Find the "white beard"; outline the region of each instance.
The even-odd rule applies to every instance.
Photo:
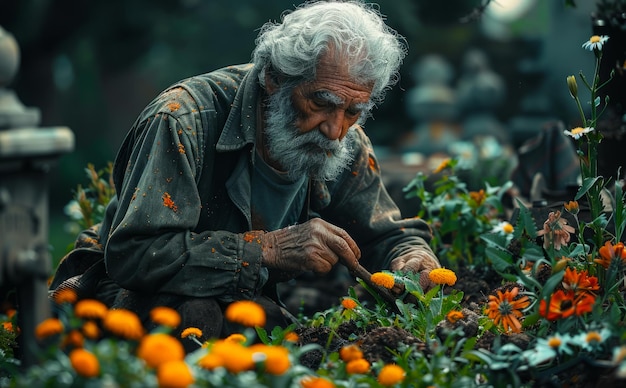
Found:
[[[266,109],[266,123],[265,133],[267,137],[267,147],[271,158],[285,168],[289,177],[295,180],[305,175],[313,179],[327,181],[335,180],[342,171],[347,168],[353,159],[352,146],[355,134],[353,126],[349,130],[345,137],[341,140],[331,140],[324,136],[318,128],[301,134],[295,125],[297,114],[294,109],[291,99],[293,87],[284,85],[269,97]]]

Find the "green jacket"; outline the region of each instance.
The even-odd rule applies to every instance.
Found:
[[[138,118],[125,140],[116,159],[113,176],[118,196],[108,207],[101,231],[107,274],[121,287],[141,293],[164,293],[195,297],[214,297],[226,302],[253,298],[260,294],[269,277],[268,270],[261,265],[261,247],[255,231],[251,231],[250,201],[252,193],[251,179],[257,124],[257,101],[261,91],[257,79],[257,70],[251,65],[238,65],[186,79],[170,87],[149,104]],[[370,140],[359,127],[356,137],[354,162],[333,182],[310,181],[309,198],[302,213],[302,221],[316,216],[345,229],[360,246],[362,253],[361,263],[372,272],[387,268],[391,259],[408,250],[429,249],[430,230],[426,223],[416,218],[402,220],[398,209],[383,186],[379,168]]]

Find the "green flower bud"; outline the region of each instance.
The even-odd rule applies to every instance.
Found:
[[[574,75],[571,75],[567,77],[567,83],[569,91],[573,99],[577,97],[577,84],[576,79]]]

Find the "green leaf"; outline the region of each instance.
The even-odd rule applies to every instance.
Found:
[[[602,177],[591,177],[585,178],[574,199],[578,200],[584,196],[595,184]]]
[[[507,251],[492,246],[488,246],[485,251],[487,258],[490,259],[495,270],[500,273],[505,272],[512,266],[512,258],[511,254]]]

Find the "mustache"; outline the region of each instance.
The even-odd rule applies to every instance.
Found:
[[[333,140],[326,138],[318,129],[314,129],[308,132],[300,134],[293,139],[295,147],[310,151],[321,150],[327,154],[336,154],[345,148],[344,142],[340,140]]]

